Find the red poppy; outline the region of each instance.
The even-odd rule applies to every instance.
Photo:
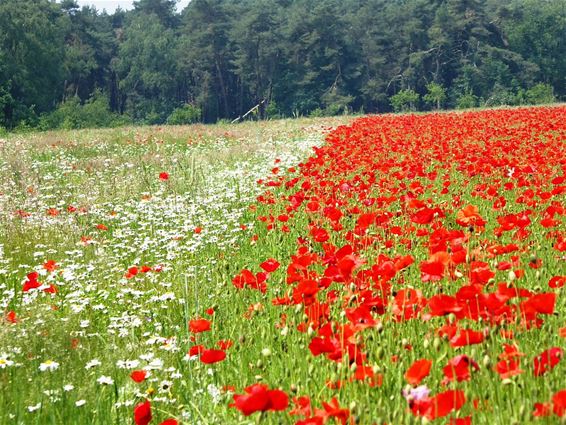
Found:
[[[39,276],[40,275],[36,272],[32,272],[27,275],[27,279],[24,283],[22,290],[23,292],[27,292],[33,289],[39,288],[42,284],[37,280]]]
[[[245,388],[245,394],[234,394],[233,398],[234,402],[231,406],[236,408],[242,412],[246,417],[258,411],[281,411],[287,409],[288,405],[288,397],[286,393],[280,390],[269,390],[266,384],[255,384]]]
[[[139,404],[135,406],[134,411],[134,420],[136,425],[148,425],[152,418],[151,405],[149,401],[144,402]]]
[[[534,406],[534,410],[531,414],[535,417],[546,417],[551,415],[552,413],[551,407],[552,409],[552,407],[550,403],[535,403]]]
[[[423,379],[429,375],[432,365],[432,361],[425,359],[421,359],[414,362],[405,373],[405,378],[408,383],[412,385],[419,385]]]
[[[169,174],[166,172],[161,172],[159,175],[159,179],[163,181],[167,181],[169,178]]]
[[[523,373],[520,367],[520,360],[513,358],[502,360],[496,364],[495,368],[496,372],[500,375],[501,379],[507,379],[513,376]]]
[[[461,347],[469,345],[479,344],[483,342],[484,336],[482,332],[476,331],[469,329],[462,329],[455,336],[450,339],[450,345],[453,347]]]
[[[200,361],[203,363],[207,364],[211,364],[216,363],[222,361],[226,358],[226,352],[222,350],[212,349],[206,349],[204,350],[203,350],[200,356]]]
[[[461,226],[467,227],[470,226],[478,226],[482,227],[485,226],[485,222],[483,218],[479,214],[479,209],[474,205],[468,205],[468,206],[459,210],[456,216],[456,222]]]
[[[279,268],[280,264],[277,260],[271,258],[267,260],[260,264],[260,267],[264,270],[269,273],[271,273],[275,271]]]
[[[550,279],[550,280],[548,284],[550,288],[556,289],[558,288],[562,288],[566,283],[566,276],[555,276]]]
[[[58,266],[54,260],[49,260],[43,264],[43,268],[49,272],[52,272],[59,268],[58,267]]]
[[[564,354],[564,349],[557,347],[552,347],[534,358],[533,362],[534,370],[533,369],[534,376],[541,376],[551,370],[559,363],[562,358]]]
[[[448,365],[443,368],[443,372],[446,380],[442,381],[446,383],[456,380],[458,382],[467,381],[471,379],[471,371],[474,370],[476,371],[479,370],[479,365],[472,359],[466,355],[458,355],[449,360]]]
[[[170,418],[160,423],[160,425],[178,425],[178,421],[176,419]]]
[[[226,350],[230,348],[234,345],[234,342],[231,340],[221,340],[217,342],[217,346],[222,350]]]
[[[200,355],[205,349],[206,348],[202,345],[195,345],[190,348],[188,353],[190,357]]]
[[[553,395],[552,402],[553,410],[554,414],[560,417],[562,417],[566,416],[566,389],[557,392]]]
[[[10,311],[6,313],[6,320],[11,323],[18,323],[18,319],[16,315],[16,312],[12,310],[10,310]]]
[[[210,331],[211,327],[211,323],[210,321],[205,319],[200,318],[198,319],[194,319],[189,321],[189,331],[192,333],[199,333],[203,332]]]
[[[134,370],[130,375],[131,378],[134,382],[139,383],[143,382],[146,379],[147,373],[145,370]]]
[[[460,390],[448,390],[435,396],[431,400],[430,406],[425,415],[428,419],[432,420],[446,416],[452,412],[460,409],[464,405],[466,400],[464,392]]]
[[[315,410],[315,416],[321,417],[323,419],[323,423],[327,421],[328,419],[333,418],[342,425],[346,425],[350,416],[350,410],[345,408],[341,407],[337,399],[333,398],[329,403],[325,402],[321,402],[324,410],[318,409]]]

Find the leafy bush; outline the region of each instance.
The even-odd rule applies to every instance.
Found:
[[[518,103],[516,95],[508,88],[498,83],[496,83],[493,88],[489,97],[486,101],[484,106],[503,106],[514,105]]]
[[[202,113],[201,109],[197,106],[189,104],[186,104],[181,107],[176,109],[171,113],[167,119],[167,124],[174,125],[181,125],[192,124],[200,121],[201,119]]]
[[[350,105],[354,100],[353,96],[344,94],[343,92],[336,87],[334,87],[322,96],[322,100],[324,107],[323,114],[326,116],[336,116],[344,114],[348,114],[350,110]]]
[[[309,117],[315,118],[319,118],[325,116],[324,111],[324,110],[320,108],[316,108],[309,113]]]
[[[441,108],[443,103],[446,99],[446,89],[441,85],[433,82],[426,85],[427,91],[423,98],[425,102],[431,105],[437,109]]]
[[[457,109],[467,109],[476,107],[478,103],[478,98],[472,92],[468,92],[461,95],[456,99]]]
[[[548,84],[540,83],[527,90],[524,94],[524,99],[526,103],[535,105],[538,104],[545,104],[552,103],[556,101],[553,90],[553,87]]]
[[[265,110],[265,114],[267,118],[276,119],[283,117],[275,100],[271,100],[268,104]]]
[[[111,111],[108,104],[108,99],[98,90],[86,103],[82,104],[79,98],[75,96],[61,103],[58,108],[54,111],[41,117],[39,124],[39,128],[43,130],[56,129],[74,129],[89,128],[112,127],[127,123],[127,119]]]
[[[399,112],[416,111],[416,105],[420,98],[418,93],[411,89],[406,89],[400,91],[396,94],[390,97],[390,102],[395,112]]]

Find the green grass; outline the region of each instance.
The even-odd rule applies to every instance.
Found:
[[[269,345],[276,352],[286,339],[269,331],[275,312],[261,312],[266,326],[258,333],[255,324],[241,317],[255,297],[234,301],[237,295],[230,282],[233,275],[250,261],[250,238],[255,232],[247,208],[259,190],[255,180],[269,174],[276,158],[281,158],[281,166],[292,166],[310,154],[310,145],[321,141],[323,129],[349,121],[345,119],[310,119],[210,126],[126,128],[10,135],[0,141],[0,311],[17,313],[18,323],[0,322],[0,355],[12,365],[0,369],[0,423],[35,424],[120,424],[133,422],[133,405],[152,393],[155,422],[172,416],[185,423],[217,423],[221,416],[231,423],[239,423],[239,414],[228,407],[228,395],[210,396],[224,385],[237,385],[258,379],[271,359],[281,372],[287,368],[275,355],[259,364],[257,350]],[[186,324],[212,306],[217,307],[213,331],[200,340],[211,345],[218,339],[233,339],[236,344],[228,353],[232,361],[209,366],[185,358],[191,344]],[[56,284],[58,294],[23,294],[21,289],[27,273],[40,269],[46,260],[55,260],[60,268],[38,280]],[[137,361],[136,369],[151,368],[151,376],[141,385],[129,379],[130,370],[117,367],[117,361]],[[123,278],[129,266],[163,266],[162,272],[141,274],[132,279]],[[60,364],[55,371],[40,371],[40,365],[51,360]],[[111,377],[114,383],[106,386],[96,382],[102,376]],[[93,358],[100,362],[99,366],[84,368]],[[170,173],[167,182],[158,178],[160,172]],[[50,207],[58,210],[56,217],[45,214]],[[24,219],[14,213],[20,209],[30,215]],[[107,226],[107,232],[96,229],[98,223]],[[66,212],[69,204],[77,208],[77,212]],[[202,233],[194,234],[195,227],[202,227]],[[149,356],[161,360],[152,365]],[[298,375],[307,380],[306,370]]]

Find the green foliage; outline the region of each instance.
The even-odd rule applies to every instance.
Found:
[[[415,111],[420,97],[418,93],[411,89],[405,89],[400,91],[396,94],[390,97],[390,102],[395,112],[400,112]]]
[[[267,118],[274,119],[282,118],[282,115],[277,104],[275,100],[271,100],[267,106],[265,110],[265,114]]]
[[[79,98],[75,96],[60,104],[56,110],[48,114],[43,115],[40,119],[39,128],[43,130],[58,129],[73,129],[90,128],[111,127],[128,123],[125,118],[111,111],[108,104],[108,99],[98,90],[86,103],[82,104]]]
[[[47,116],[61,105],[61,100],[76,97],[84,107],[98,88],[105,94],[111,111],[139,123],[164,124],[178,105],[189,104],[201,109],[201,121],[233,120],[266,99],[277,99],[277,105],[258,112],[260,117],[343,114],[353,110],[372,112],[414,110],[421,106],[414,93],[423,94],[423,104],[433,109],[508,104],[549,102],[566,99],[566,44],[563,35],[566,22],[564,0],[514,0],[504,3],[498,0],[403,0],[380,0],[364,2],[357,0],[243,0],[194,0],[179,14],[173,0],[136,0],[133,10],[104,14],[90,7],[79,7],[75,1],[54,2],[47,0],[0,0],[0,125],[9,128],[37,125],[39,115]],[[67,126],[83,125],[67,110]],[[402,90],[409,87],[415,92],[408,97]],[[552,89],[536,87],[542,81]]]
[[[35,113],[48,111],[60,94],[64,77],[62,66],[64,55],[64,47],[63,16],[58,5],[47,0],[2,0],[0,4],[0,87],[9,92],[9,104],[4,103],[3,111],[0,111],[0,121],[11,129],[23,122],[34,122]]]
[[[489,98],[485,102],[485,106],[509,106],[514,105],[518,103],[516,95],[508,88],[500,84],[496,84],[493,88]]]
[[[471,92],[469,91],[457,97],[456,103],[457,109],[468,109],[473,108],[478,106],[478,97]]]
[[[446,89],[441,85],[433,82],[426,85],[427,91],[423,98],[425,102],[433,106],[437,109],[440,109],[442,105],[445,101],[447,97],[446,94]]]
[[[201,120],[202,112],[200,108],[194,105],[186,104],[181,107],[176,109],[171,113],[167,119],[167,124],[174,125],[183,125],[196,123]]]
[[[526,103],[534,105],[539,104],[548,104],[552,103],[556,101],[554,94],[553,88],[551,85],[543,83],[539,83],[534,86],[528,89],[524,94],[524,99]]]

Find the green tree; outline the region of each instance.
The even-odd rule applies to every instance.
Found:
[[[504,10],[500,11],[502,24],[505,34],[508,50],[515,52],[526,60],[536,64],[536,79],[552,86],[559,97],[566,96],[566,38],[565,34],[566,22],[566,3],[562,0],[514,0]]]
[[[228,6],[221,0],[192,0],[183,12],[182,35],[178,57],[178,65],[184,80],[184,101],[198,105],[203,110],[203,117],[205,121],[214,121],[219,118],[230,118],[237,114],[233,99],[237,96],[235,89],[237,79],[232,72],[233,50],[230,43],[231,14],[227,11]]]
[[[537,105],[538,104],[548,104],[552,103],[556,101],[553,88],[551,85],[543,83],[539,83],[524,92],[524,99],[527,104]]]
[[[61,28],[63,15],[58,5],[47,0],[3,0],[0,4],[0,81],[0,87],[4,93],[0,121],[3,125],[10,128],[22,121],[33,122],[37,113],[47,111],[54,107],[62,93],[64,74],[62,66],[64,55],[64,34]]]
[[[411,89],[405,89],[400,91],[396,94],[390,97],[390,101],[393,108],[395,112],[401,112],[414,111],[416,110],[416,106],[420,98],[418,93]]]
[[[446,99],[446,89],[441,85],[437,83],[432,82],[432,83],[427,84],[426,89],[427,87],[427,92],[423,98],[428,104],[433,105],[436,109],[440,109],[443,103]]]
[[[173,31],[165,27],[158,16],[154,14],[135,14],[124,29],[123,37],[114,66],[119,80],[119,88],[125,99],[125,107],[124,111],[136,121],[143,122],[149,114],[154,114],[151,123],[164,122],[167,117],[173,109],[177,99],[176,61],[173,53],[176,49],[176,39]]]

